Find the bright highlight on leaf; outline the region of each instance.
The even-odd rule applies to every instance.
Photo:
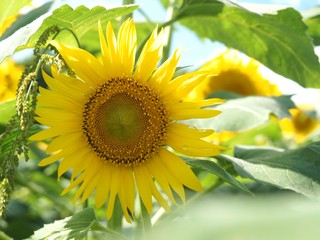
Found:
[[[173,78],[180,54],[178,50],[166,62],[157,68],[163,48],[163,31],[156,28],[148,39],[135,65],[136,39],[135,23],[130,19],[122,24],[116,37],[112,26],[109,22],[105,34],[99,25],[99,32],[102,55],[102,62],[82,49],[67,46],[56,42],[52,43],[78,78],[59,73],[56,68],[52,68],[52,77],[43,74],[49,90],[42,88],[38,98],[37,121],[49,128],[31,137],[32,141],[53,138],[46,151],[53,154],[39,163],[40,167],[61,160],[58,172],[59,177],[64,173],[72,169],[71,183],[62,194],[65,194],[78,185],[79,187],[73,201],[79,199],[83,203],[90,195],[95,194],[96,207],[101,207],[107,201],[107,218],[110,219],[113,213],[115,200],[118,196],[126,220],[130,222],[130,215],[134,215],[134,203],[137,192],[150,215],[152,211],[152,198],[153,196],[164,209],[169,210],[169,205],[157,187],[155,181],[171,201],[176,202],[173,191],[185,202],[184,186],[199,192],[202,188],[197,178],[184,161],[167,148],[188,156],[212,156],[218,154],[224,147],[211,144],[201,139],[213,133],[213,131],[201,130],[178,122],[194,118],[207,118],[215,116],[220,112],[201,108],[220,103],[220,98],[193,102],[183,100],[193,88],[202,82],[208,73],[204,71],[190,73]]]

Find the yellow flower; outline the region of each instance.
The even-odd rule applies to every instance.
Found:
[[[19,67],[14,61],[9,58],[8,58],[1,63],[0,64],[0,77],[1,75],[0,84],[0,102],[15,98],[16,91],[18,83],[22,73],[22,67]]]
[[[95,191],[95,207],[100,207],[107,201],[106,215],[109,220],[113,213],[115,198],[119,198],[125,218],[130,222],[130,213],[134,214],[134,203],[137,192],[150,215],[152,211],[152,196],[156,199],[162,207],[168,210],[169,205],[157,187],[158,185],[172,202],[176,203],[172,190],[185,202],[184,186],[197,191],[202,189],[198,179],[184,161],[173,153],[170,149],[188,156],[210,156],[218,154],[223,147],[211,144],[201,139],[213,133],[213,130],[200,130],[178,122],[193,118],[206,118],[216,116],[220,112],[201,108],[222,102],[219,98],[202,101],[183,101],[188,93],[206,77],[207,72],[192,72],[172,79],[181,53],[176,50],[172,57],[157,68],[163,48],[163,31],[154,30],[144,47],[135,65],[136,41],[135,23],[131,20],[127,20],[121,26],[116,39],[111,23],[107,23],[106,38],[99,25],[99,32],[102,55],[102,62],[82,49],[66,46],[53,41],[53,43],[68,65],[76,74],[78,78],[65,75],[52,68],[52,78],[44,73],[44,78],[50,89],[40,89],[40,96],[38,97],[37,120],[48,128],[32,136],[32,141],[53,138],[45,152],[54,154],[38,163],[41,167],[62,159],[59,165],[58,177],[72,168],[71,184],[64,190],[63,195],[79,185],[74,201],[80,198],[82,203]]]
[[[312,132],[319,127],[319,122],[311,116],[305,111],[301,108],[294,108],[289,110],[292,118],[293,119],[285,118],[279,121],[280,126],[283,133],[285,137],[294,139],[296,143],[302,143],[306,138]]]
[[[260,63],[253,59],[248,57],[233,49],[227,49],[227,50],[200,68],[200,70],[210,70],[211,76],[207,78],[192,91],[189,95],[189,99],[205,99],[211,94],[220,91],[228,91],[240,94],[245,96],[252,95],[275,96],[281,94],[277,86],[271,83],[260,74],[259,69]]]

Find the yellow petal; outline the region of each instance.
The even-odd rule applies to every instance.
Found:
[[[155,82],[162,85],[167,86],[172,78],[175,72],[175,70],[179,60],[181,52],[177,49],[174,53],[172,57],[166,60],[155,72],[150,79],[150,84],[154,84],[154,82]]]
[[[154,159],[151,159],[149,163],[147,163],[148,171],[152,174],[154,178],[163,190],[166,195],[170,198],[170,200],[176,204],[176,201],[172,193],[169,183],[170,183],[168,179],[166,178],[166,174],[162,172],[162,169],[157,167],[158,166],[154,163],[157,161],[161,161],[158,157],[154,157]]]
[[[39,132],[29,137],[29,140],[34,141],[38,141],[51,138],[59,135],[63,133],[58,131],[57,131],[51,128],[47,129],[46,129]]]
[[[181,159],[174,154],[164,149],[164,150],[161,151],[160,156],[163,162],[169,170],[170,171],[175,174],[178,180],[182,183],[187,187],[193,190],[200,191],[202,190],[202,187],[199,181],[193,172],[187,164]]]
[[[59,152],[54,154],[46,158],[45,158],[38,163],[38,166],[45,166],[55,162],[61,159],[62,157],[63,159],[63,153],[62,155],[61,151]]]
[[[120,181],[122,180],[119,173],[119,169],[116,167],[115,167],[112,172],[111,176],[110,185],[110,193],[107,210],[106,214],[108,219],[110,219],[113,213],[115,201],[115,199],[119,191],[119,189]]]
[[[136,65],[136,69],[134,74],[134,78],[141,81],[146,81],[148,80],[155,69],[161,57],[163,45],[163,37],[164,33],[162,29],[159,34],[157,34],[158,30],[158,28],[156,28],[153,32],[148,40],[144,46],[144,47],[140,55]]]
[[[173,131],[177,133],[182,133],[186,136],[188,137],[203,138],[213,134],[214,132],[214,130],[210,129],[198,129],[190,125],[188,125],[177,123],[173,123],[169,125],[169,131]]]
[[[63,190],[63,193],[62,191],[61,196],[65,195],[67,193],[72,189],[78,185],[85,179],[85,175],[83,174],[82,174],[76,178],[76,180],[70,182],[69,186]]]
[[[139,166],[134,168],[134,174],[137,186],[141,199],[149,214],[153,213],[152,212],[152,192],[151,187],[149,184],[151,176],[150,175],[146,175],[145,166]]]
[[[102,66],[98,60],[93,55],[86,51],[80,48],[67,46],[56,41],[52,41],[51,43],[59,52],[68,65],[76,74],[81,79],[92,86],[96,86],[105,80],[105,73]]]
[[[122,64],[122,66],[121,70],[124,75],[129,76],[132,74],[134,66],[135,61],[136,47],[136,43],[137,39],[136,34],[135,25],[132,19],[127,19],[121,26],[118,33],[118,47],[120,56],[120,60]]]
[[[106,201],[107,198],[109,194],[110,186],[111,173],[113,166],[112,166],[108,164],[104,164],[101,169],[100,179],[99,180],[98,179],[99,183],[97,186],[96,192],[95,203],[97,208],[101,207]]]
[[[172,173],[162,162],[162,160],[160,156],[155,156],[154,160],[152,163],[156,170],[159,169],[164,175],[170,185],[175,192],[176,192],[183,202],[185,202],[185,192],[183,187],[183,183],[178,180],[174,172]]]

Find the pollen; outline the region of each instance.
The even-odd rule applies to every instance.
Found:
[[[90,95],[84,106],[82,125],[83,132],[90,147],[98,157],[112,164],[130,167],[138,165],[148,161],[164,144],[166,136],[168,125],[170,121],[165,104],[159,95],[149,86],[132,78],[123,77],[110,79],[97,88]]]

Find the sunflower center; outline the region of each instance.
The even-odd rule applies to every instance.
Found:
[[[106,161],[117,165],[132,166],[145,162],[163,146],[169,122],[167,111],[165,105],[160,96],[147,85],[137,81],[132,78],[114,78],[98,87],[89,97],[84,107],[82,128],[88,144],[97,156]]]
[[[126,95],[118,96],[114,99],[108,102],[106,106],[102,106],[103,117],[102,122],[105,131],[109,136],[115,140],[124,141],[124,142],[129,141],[135,138],[142,130],[145,126],[145,122],[143,116],[143,114],[139,108],[132,103],[136,102],[132,98],[131,101],[126,101],[129,99],[125,99]]]

